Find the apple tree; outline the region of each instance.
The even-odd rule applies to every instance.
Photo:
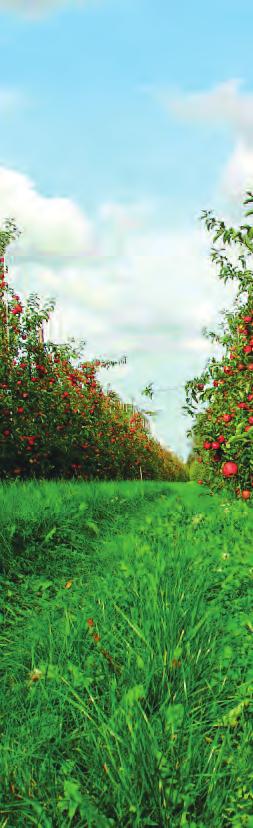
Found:
[[[253,484],[253,272],[248,268],[246,259],[253,253],[253,226],[242,224],[238,232],[232,227],[226,228],[223,221],[218,221],[211,217],[211,211],[203,211],[208,231],[216,226],[214,242],[221,237],[226,245],[240,245],[241,253],[238,257],[239,266],[232,265],[222,249],[212,248],[211,259],[220,265],[219,277],[225,283],[230,280],[237,281],[238,287],[232,311],[224,313],[224,320],[219,326],[219,332],[207,331],[204,327],[203,334],[212,341],[220,344],[224,352],[221,359],[210,358],[202,374],[185,384],[186,404],[182,409],[194,419],[194,423],[187,435],[191,436],[194,446],[193,450],[200,465],[199,482],[207,485],[211,491],[221,491],[225,487],[232,497],[236,495],[245,500],[251,500]],[[242,203],[246,204],[253,202],[252,192],[247,192],[249,198]],[[249,210],[245,216],[252,215],[253,211]]]

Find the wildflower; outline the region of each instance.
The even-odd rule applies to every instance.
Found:
[[[35,682],[39,681],[39,680],[42,676],[42,671],[39,670],[35,668],[30,674],[30,681]]]
[[[100,640],[100,636],[96,633],[94,633],[93,636],[94,641],[98,641]]]
[[[179,660],[175,658],[172,661],[172,665],[174,668],[178,668],[181,667],[181,662],[180,658]]]

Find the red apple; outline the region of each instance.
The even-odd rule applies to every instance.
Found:
[[[226,462],[225,462],[222,468],[222,472],[225,477],[230,477],[238,474],[238,465],[233,461],[228,461]]]

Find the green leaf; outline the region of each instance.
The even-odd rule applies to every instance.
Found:
[[[42,579],[37,581],[36,582],[33,587],[36,591],[40,591],[43,592],[49,588],[50,586],[54,586],[54,582],[50,580]]]
[[[70,661],[68,661],[68,669],[71,675],[72,679],[72,683],[74,687],[84,687],[88,688],[89,686],[92,682],[92,678],[85,675],[83,671],[82,671],[74,664]]]
[[[100,530],[99,529],[99,528],[95,522],[91,520],[87,520],[85,523],[86,526],[96,535],[98,535]]]
[[[126,694],[124,696],[124,703],[130,706],[132,706],[136,700],[137,701],[138,701],[140,697],[145,696],[145,687],[141,684],[134,686],[128,690]]]
[[[173,652],[173,659],[179,659],[181,657],[183,650],[181,646],[180,645],[176,647]]]
[[[228,441],[227,439],[227,447],[230,447],[230,444],[235,442],[242,441],[247,441],[249,436],[249,433],[251,432],[246,432],[244,433],[235,435],[230,437]]]
[[[126,577],[130,577],[133,573],[133,571],[126,562],[122,561],[121,561],[119,566],[120,570],[124,573]]]
[[[251,245],[248,239],[249,238],[245,236],[244,238],[244,242],[249,250],[253,253],[253,248],[252,243]]]
[[[214,244],[217,240],[222,234],[223,230],[221,228],[217,233],[215,237],[213,238],[213,242]]]
[[[225,645],[222,652],[222,662],[223,666],[228,666],[231,661],[233,657],[233,650],[230,645]]]
[[[39,669],[42,673],[42,677],[40,678],[54,679],[58,680],[60,678],[59,667],[57,664],[49,664],[45,662],[40,662],[39,665]]]
[[[83,801],[83,797],[80,790],[80,783],[73,780],[69,779],[64,781],[64,798],[58,804],[58,808],[63,812],[67,810],[69,819],[72,820],[77,810],[81,806]]]
[[[56,527],[54,527],[45,537],[43,541],[42,542],[43,544],[48,542],[54,535],[56,532]]]
[[[232,727],[236,727],[239,718],[244,709],[249,706],[249,699],[245,699],[221,718],[220,721],[214,724],[215,727],[225,726]]]
[[[166,723],[165,730],[167,730],[170,728],[176,729],[181,725],[184,715],[184,708],[183,704],[173,704],[168,706],[165,712]]]

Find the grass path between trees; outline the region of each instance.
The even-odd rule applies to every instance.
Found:
[[[244,502],[231,503],[224,497],[211,497],[195,483],[137,481],[78,483],[65,481],[17,483],[0,484],[0,828],[35,825],[39,828],[140,828],[144,827],[253,828],[253,510]]]

